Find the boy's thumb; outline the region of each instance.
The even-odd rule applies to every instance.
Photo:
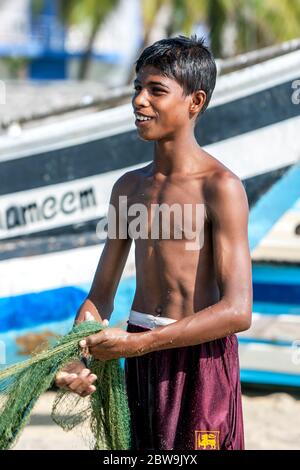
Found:
[[[84,321],[94,321],[95,319],[93,315],[90,313],[92,312],[86,311],[84,317]]]
[[[95,319],[91,312],[87,311],[86,311],[84,315],[84,321],[95,321]],[[102,321],[103,326],[107,326],[106,327],[109,325],[109,321],[106,319]]]

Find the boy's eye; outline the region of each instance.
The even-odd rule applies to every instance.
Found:
[[[157,88],[152,88],[152,91],[157,92],[163,92],[164,90]],[[138,85],[136,85],[135,87],[134,85],[134,90],[137,91],[137,89],[142,88]]]

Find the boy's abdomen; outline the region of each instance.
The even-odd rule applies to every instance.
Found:
[[[201,251],[186,251],[184,240],[159,240],[155,241],[145,240],[136,241],[135,259],[136,263],[136,289],[132,305],[134,310],[155,315],[158,313],[162,316],[178,320],[217,303],[220,299],[220,293],[215,272],[210,230],[208,225],[205,232],[205,243]]]
[[[126,358],[125,363],[126,385],[131,415],[133,442],[133,449],[150,450],[244,450],[244,437],[237,336],[231,335],[224,338],[198,345],[152,352],[139,357]],[[145,328],[128,323],[127,332],[143,332]]]

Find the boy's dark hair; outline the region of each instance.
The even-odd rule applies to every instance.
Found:
[[[183,89],[184,96],[188,96],[197,90],[202,90],[206,93],[207,99],[202,109],[197,118],[205,111],[210,101],[215,86],[217,73],[216,63],[210,50],[205,44],[204,38],[197,38],[196,34],[190,38],[180,35],[177,37],[162,39],[145,48],[137,60],[135,69],[136,73],[144,66],[151,65],[159,69],[162,74],[168,77],[176,80]]]

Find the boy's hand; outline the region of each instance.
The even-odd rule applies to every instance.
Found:
[[[95,392],[96,388],[93,384],[98,377],[85,367],[85,365],[79,360],[70,363],[65,366],[62,370],[58,372],[55,379],[55,383],[59,388],[63,388],[78,394],[82,397],[87,396]],[[84,321],[90,321],[94,319],[93,315],[89,312],[85,313]],[[103,324],[107,326],[108,321],[104,319]]]
[[[88,350],[90,354],[92,354],[95,359],[100,360],[109,360],[121,358],[131,357],[139,355],[142,351],[139,344],[140,334],[134,333],[129,333],[119,328],[110,328],[89,336],[85,339],[80,341],[79,344],[84,350]]]
[[[94,373],[93,375],[90,370],[86,368],[82,362],[78,360],[70,363],[57,373],[55,383],[59,388],[63,388],[78,394],[82,397],[89,395],[96,391],[96,387],[92,384],[96,381],[97,377]]]

